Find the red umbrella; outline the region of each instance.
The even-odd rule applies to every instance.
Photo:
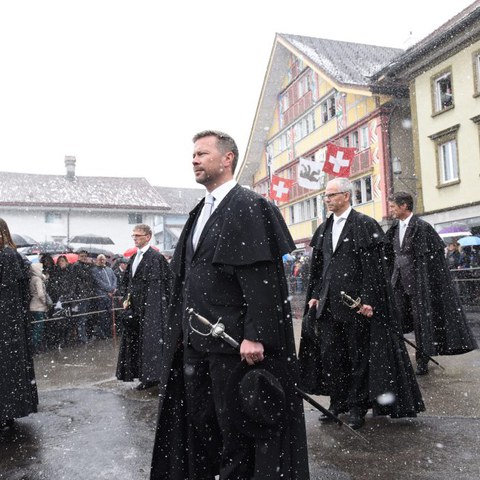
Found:
[[[78,254],[74,253],[66,253],[62,254],[58,254],[53,256],[54,261],[57,263],[58,257],[61,256],[65,256],[70,264],[71,264],[75,263],[78,259]]]
[[[137,247],[133,247],[128,249],[123,253],[123,256],[128,258],[130,257],[137,252]],[[159,251],[159,248],[153,245],[150,247],[157,251]]]

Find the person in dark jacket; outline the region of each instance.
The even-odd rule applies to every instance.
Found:
[[[387,232],[388,254],[392,271],[392,281],[397,306],[400,312],[404,332],[415,331],[417,375],[424,375],[428,373],[428,356],[464,354],[478,348],[477,344],[468,325],[458,294],[453,284],[444,253],[444,243],[433,227],[428,223],[413,214],[413,198],[409,193],[397,192],[390,197],[389,203],[392,214],[397,220]]]
[[[74,289],[72,269],[65,255],[59,255],[56,261],[55,267],[50,277],[49,282],[51,290],[51,297],[54,308],[54,312],[59,311],[69,305],[68,301],[71,300]],[[72,344],[71,339],[75,336],[73,330],[73,321],[66,318],[52,321],[55,325],[58,336],[58,344],[60,347]],[[66,313],[63,313],[59,316],[64,317]]]
[[[356,430],[364,425],[366,412],[372,407],[376,415],[389,415],[394,418],[409,416],[414,418],[417,413],[424,410],[423,401],[401,333],[401,329],[393,307],[392,293],[388,281],[388,272],[383,253],[384,234],[377,222],[372,218],[351,209],[352,185],[346,178],[337,178],[328,182],[324,197],[327,208],[332,214],[319,226],[312,239],[313,254],[300,347],[301,386],[309,393],[330,396],[330,409],[334,414],[349,413],[348,424]],[[356,308],[352,308],[344,302],[343,292],[359,302]],[[323,422],[329,421],[329,417],[320,417]]]
[[[222,479],[308,480],[309,475],[302,401],[295,393],[285,393],[288,409],[282,415],[284,428],[267,438],[242,426],[247,420],[229,412],[227,393],[231,377],[243,366],[245,370],[262,369],[265,358],[279,363],[293,383],[298,377],[291,313],[282,256],[296,248],[279,211],[263,197],[236,184],[233,175],[238,158],[238,150],[233,139],[225,133],[205,130],[194,137],[193,168],[196,181],[206,187],[207,195],[192,211],[180,237],[171,265],[175,279],[165,338],[164,366],[159,387],[160,395],[159,414],[152,462],[151,479],[188,480],[213,480],[218,473]],[[225,332],[238,342],[239,350],[210,335],[195,316],[190,317],[186,308],[191,308],[214,323],[221,320],[225,327]],[[240,397],[249,396],[248,389]]]
[[[17,251],[6,222],[0,218],[0,366],[0,429],[12,426],[15,419],[26,416],[37,411],[38,399],[34,372],[29,330],[29,315],[28,311],[29,301],[29,273],[30,263],[21,257]]]
[[[112,302],[117,289],[117,278],[112,268],[108,266],[105,255],[99,254],[96,259],[96,264],[92,269],[92,273],[95,290],[95,295],[100,298],[96,298],[96,310],[100,312],[97,318],[97,324],[96,326],[99,337],[104,339],[108,337],[112,338]]]
[[[72,299],[76,301],[72,304],[72,315],[79,315],[74,318],[74,322],[77,328],[77,341],[82,344],[86,344],[88,339],[87,336],[87,324],[89,320],[88,312],[91,312],[92,299],[95,295],[92,273],[92,265],[87,250],[81,250],[77,252],[78,256],[78,260],[72,267],[72,278],[73,284]]]
[[[131,258],[124,276],[124,290],[126,294],[125,309],[123,313],[124,325],[119,352],[116,375],[119,380],[130,382],[137,378],[141,381],[136,388],[140,390],[148,389],[158,384],[163,368],[163,348],[166,313],[170,297],[171,285],[171,272],[168,264],[162,254],[152,248],[149,244],[152,237],[152,232],[150,226],[144,224],[140,224],[134,227],[132,237],[138,250]]]

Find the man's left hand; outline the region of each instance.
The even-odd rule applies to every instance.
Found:
[[[372,317],[373,315],[373,308],[372,306],[363,304],[359,309],[357,312],[358,313],[363,315],[367,317]]]
[[[262,343],[248,340],[244,339],[240,346],[240,351],[241,359],[246,361],[250,365],[254,365],[255,363],[263,361],[264,357],[264,348]]]

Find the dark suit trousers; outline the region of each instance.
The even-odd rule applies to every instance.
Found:
[[[428,356],[420,352],[424,350],[423,342],[422,327],[417,308],[417,303],[414,294],[412,296],[405,291],[400,278],[394,286],[394,293],[396,306],[402,322],[404,333],[414,330],[415,336],[415,341],[418,348],[415,353],[417,363],[423,363],[426,365],[428,362]]]
[[[189,427],[189,444],[192,449],[189,456],[190,466],[190,471],[198,472],[196,478],[203,480],[213,479],[220,464],[220,479],[225,480],[250,480],[253,476],[255,448],[253,440],[243,436],[232,429],[225,411],[224,394],[228,377],[240,360],[239,354],[231,355],[196,352],[191,346],[186,346],[184,353],[184,371],[187,411]],[[221,438],[217,434],[220,428]],[[221,458],[219,451],[223,447]]]
[[[370,330],[369,319],[359,314],[354,319],[343,322],[335,322],[332,316],[328,302],[319,321],[321,344],[321,360],[327,377],[332,406],[344,411],[356,408],[367,411],[369,402],[368,380],[369,368]]]

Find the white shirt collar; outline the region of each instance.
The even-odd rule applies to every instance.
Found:
[[[211,192],[210,193],[215,199],[212,211],[213,212],[221,202],[228,194],[237,184],[236,179],[231,179],[218,187]],[[206,192],[207,196],[209,192]]]
[[[148,243],[147,245],[138,250],[142,252],[142,256],[150,247],[150,246]]]
[[[352,209],[352,208],[350,205],[347,210],[346,210],[339,216],[337,216],[334,212],[334,222],[336,222],[339,218],[343,218],[346,220]]]
[[[411,213],[406,219],[402,220],[400,220],[400,225],[406,224],[405,225],[407,228],[408,226],[410,221],[413,216],[413,213]]]

